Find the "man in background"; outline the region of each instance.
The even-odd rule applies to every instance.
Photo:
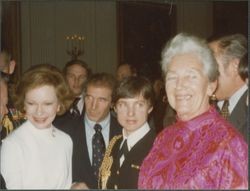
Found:
[[[218,101],[218,106],[221,110],[221,114],[239,130],[247,141],[247,123],[248,115],[247,104],[248,88],[247,84],[248,74],[247,70],[248,66],[247,57],[247,41],[246,37],[240,34],[233,34],[216,39],[209,43],[210,48],[212,49],[217,62],[219,67],[220,74],[218,80],[218,86],[215,94]]]
[[[64,68],[63,71],[65,78],[68,84],[72,94],[74,98],[74,100],[71,107],[70,108],[66,113],[61,116],[57,116],[54,121],[53,124],[58,128],[62,130],[67,132],[67,128],[63,128],[61,127],[71,126],[73,120],[79,120],[84,114],[84,86],[86,81],[91,74],[91,70],[85,62],[80,60],[72,60],[67,63]]]
[[[79,109],[80,114],[82,114],[84,105],[83,96],[84,98],[84,94],[83,88],[84,90],[84,85],[87,79],[91,74],[91,70],[85,62],[80,60],[72,60],[66,64],[63,70],[63,72],[68,83],[70,89],[72,93],[76,98],[81,98],[76,100],[78,100],[77,103],[75,103],[77,106],[78,111]]]
[[[63,127],[62,128],[66,128],[69,130],[65,130],[71,137],[73,141],[73,162],[72,166],[73,172],[73,182],[76,182],[72,188],[76,189],[80,189],[89,188],[94,189],[98,188],[99,167],[100,167],[105,151],[108,145],[110,140],[116,135],[120,134],[122,129],[117,120],[112,114],[111,116],[110,110],[113,104],[113,96],[115,85],[115,80],[113,76],[109,74],[103,73],[96,73],[91,76],[86,82],[86,88],[84,100],[85,106],[85,111],[84,115],[80,120],[76,120],[72,122],[71,126]]]
[[[132,76],[136,76],[137,74],[136,69],[132,66],[128,64],[124,63],[124,64],[119,65],[116,71],[116,78],[118,82],[124,79],[125,78]]]

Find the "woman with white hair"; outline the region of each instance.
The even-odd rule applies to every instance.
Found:
[[[170,105],[176,110],[177,116],[177,122],[162,131],[155,140],[153,147],[148,155],[144,160],[140,169],[138,185],[140,189],[243,189],[248,188],[248,147],[242,136],[231,124],[221,117],[215,108],[209,104],[209,98],[214,92],[217,85],[218,69],[217,64],[212,54],[205,41],[196,37],[185,34],[177,34],[166,46],[162,53],[162,69],[165,75],[165,85],[168,98]]]

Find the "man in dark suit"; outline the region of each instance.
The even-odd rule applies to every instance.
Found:
[[[89,76],[91,76],[91,70],[85,62],[81,60],[72,60],[68,62],[67,63],[63,69],[63,73],[71,91],[75,99],[69,111],[68,111],[63,115],[56,118],[54,124],[58,126],[60,129],[60,125],[68,122],[69,120],[70,124],[72,120],[74,120],[82,115],[83,115],[84,109],[84,89],[85,83]]]
[[[73,141],[73,157],[72,161],[73,179],[74,184],[72,189],[80,189],[89,188],[94,189],[98,187],[98,171],[102,158],[99,158],[97,156],[103,157],[104,153],[95,153],[103,148],[95,149],[100,146],[104,147],[104,152],[110,141],[114,136],[121,133],[121,127],[114,116],[111,115],[110,110],[112,106],[113,90],[115,86],[115,80],[112,75],[104,73],[98,73],[93,75],[87,80],[86,84],[86,88],[84,101],[85,105],[85,112],[83,116],[79,119],[73,120],[71,124],[66,124],[68,125],[60,128],[68,133],[71,137]],[[97,132],[96,126],[101,127]]]
[[[210,46],[213,51],[218,64],[220,75],[218,79],[218,86],[215,94],[218,101],[218,106],[223,112],[224,117],[235,126],[244,137],[247,141],[248,133],[247,129],[248,109],[247,103],[248,91],[248,87],[247,83],[248,77],[247,47],[247,38],[240,34],[235,34],[226,36],[216,39],[209,43]]]
[[[139,170],[143,160],[147,155],[153,144],[156,135],[153,129],[149,125],[147,121],[149,115],[153,108],[153,103],[154,95],[153,88],[149,80],[141,77],[129,77],[121,82],[115,91],[116,93],[114,98],[115,106],[115,110],[117,114],[117,119],[123,128],[122,135],[115,136],[111,141],[106,153],[100,169],[99,188],[104,189],[136,189],[138,180]]]
[[[85,62],[81,60],[72,60],[68,62],[67,62],[64,68],[63,69],[63,73],[66,80],[72,93],[72,94],[75,98],[70,109],[60,116],[56,116],[56,117],[53,123],[56,127],[66,132],[67,133],[73,129],[69,128],[64,128],[67,127],[72,126],[72,122],[73,124],[75,120],[80,120],[83,115],[84,117],[84,87],[85,83],[89,76],[91,76],[91,70]]]

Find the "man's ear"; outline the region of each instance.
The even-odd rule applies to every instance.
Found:
[[[9,64],[9,74],[12,74],[13,73],[15,69],[16,63],[14,60],[11,60]]]
[[[113,109],[117,114],[117,110],[114,104]]]
[[[217,87],[218,83],[217,79],[216,81],[212,82],[209,82],[207,92],[208,96],[212,96],[214,93]]]
[[[59,112],[61,108],[61,104],[58,104],[57,110],[57,114]]]
[[[233,71],[234,75],[238,75],[239,74],[238,70],[240,61],[238,58],[235,58],[231,60],[230,61],[231,70]]]

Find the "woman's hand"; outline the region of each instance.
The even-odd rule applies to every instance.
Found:
[[[71,187],[71,189],[76,190],[85,189],[89,189],[87,185],[83,182],[74,182]]]

